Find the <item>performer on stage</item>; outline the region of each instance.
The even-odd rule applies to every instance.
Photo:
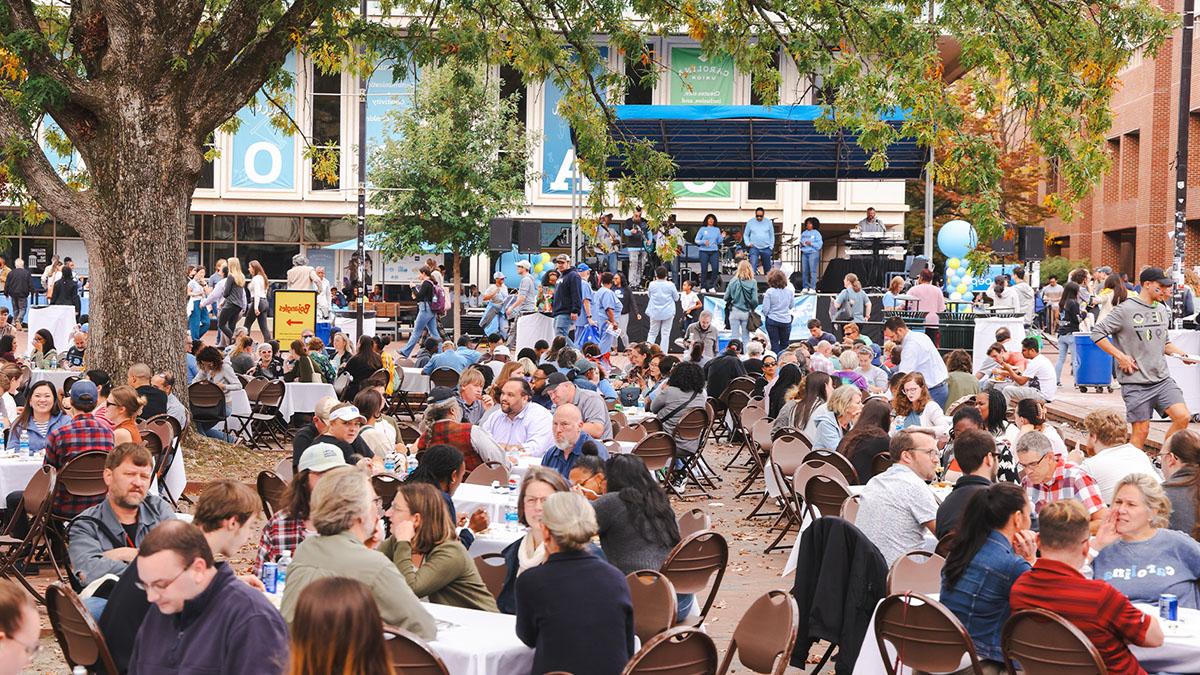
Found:
[[[705,216],[703,224],[697,233],[694,242],[698,246],[701,274],[700,287],[707,292],[714,292],[720,280],[719,267],[719,247],[724,239],[724,235],[718,226],[715,214],[710,213]]]
[[[631,288],[639,288],[641,285],[647,247],[646,242],[647,238],[652,242],[653,238],[646,222],[642,216],[642,206],[636,206],[633,211],[633,215],[625,221],[623,232],[626,238],[626,248],[629,258],[629,271],[628,278]]]
[[[1187,356],[1186,352],[1170,342],[1168,331],[1172,314],[1169,304],[1175,282],[1158,267],[1148,267],[1140,273],[1140,291],[1115,307],[1092,329],[1091,338],[1103,350],[1113,356],[1119,369],[1118,379],[1126,409],[1126,418],[1132,428],[1131,444],[1139,448],[1144,448],[1152,412],[1156,411],[1169,417],[1171,422],[1165,438],[1187,427],[1190,415],[1179,386],[1170,376],[1165,355]]]
[[[755,216],[748,220],[744,229],[743,242],[749,252],[749,260],[752,272],[756,273],[761,259],[762,274],[767,274],[771,270],[772,264],[771,259],[775,241],[775,236],[773,220],[765,217],[765,210],[761,206],[755,210]]]
[[[875,233],[882,233],[886,231],[886,226],[876,216],[876,210],[872,207],[868,207],[866,217],[858,222],[858,227],[862,234]]]
[[[823,238],[819,230],[820,222],[816,217],[809,217],[804,220],[801,238],[802,268],[802,293],[815,293],[820,261],[820,256],[823,246]]]

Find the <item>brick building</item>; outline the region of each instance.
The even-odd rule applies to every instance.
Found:
[[[1092,266],[1108,265],[1134,276],[1142,264],[1169,266],[1173,253],[1175,148],[1180,64],[1180,30],[1154,54],[1136,55],[1120,74],[1121,84],[1113,99],[1113,124],[1107,135],[1107,148],[1112,157],[1112,168],[1079,205],[1079,213],[1071,223],[1053,217],[1044,224],[1053,241],[1047,253],[1090,259]],[[1194,49],[1189,136],[1189,183],[1185,266],[1200,265],[1200,62],[1200,49]],[[1168,0],[1159,0],[1160,5],[1178,12],[1181,6]]]

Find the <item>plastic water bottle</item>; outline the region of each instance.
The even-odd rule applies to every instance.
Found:
[[[20,455],[33,457],[34,453],[30,445],[28,431],[23,429],[20,434],[18,447]]]
[[[506,529],[510,531],[516,531],[519,526],[518,510],[512,500],[506,505],[504,516]]]
[[[411,476],[412,473],[417,469],[418,465],[418,461],[415,455],[414,455],[409,458],[407,468],[407,475]]]
[[[287,570],[292,560],[291,552],[285,549],[277,561],[276,576],[276,592],[282,594],[284,590],[286,582]]]
[[[396,465],[395,456],[395,452],[390,452],[386,454],[384,461],[384,470],[389,473],[394,472]]]
[[[87,668],[81,665],[76,665],[72,671],[72,675],[88,675]]]

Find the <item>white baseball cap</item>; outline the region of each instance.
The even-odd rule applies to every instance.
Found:
[[[347,421],[360,420],[365,422],[366,418],[362,415],[357,407],[353,405],[343,405],[331,411],[329,417],[330,421],[336,420]]]
[[[329,443],[316,443],[305,450],[300,457],[297,468],[302,471],[306,469],[315,472],[323,472],[337,467],[346,465],[343,452],[336,445]]]

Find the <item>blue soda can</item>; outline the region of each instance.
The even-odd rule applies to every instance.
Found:
[[[1174,594],[1161,594],[1159,598],[1159,614],[1161,619],[1173,621],[1178,621],[1178,597]]]
[[[262,565],[260,575],[267,593],[274,594],[277,590],[277,563],[273,562],[264,562]]]

